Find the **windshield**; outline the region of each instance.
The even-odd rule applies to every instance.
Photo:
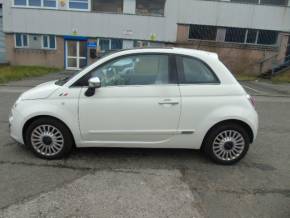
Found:
[[[68,76],[60,78],[60,79],[55,82],[56,85],[62,86],[63,85],[72,78],[80,72],[82,70],[78,70],[80,71],[77,71]]]

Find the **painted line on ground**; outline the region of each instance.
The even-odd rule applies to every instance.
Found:
[[[253,91],[257,93],[259,93],[264,95],[271,96],[271,94],[269,94],[269,93],[258,90],[245,85],[242,86]]]

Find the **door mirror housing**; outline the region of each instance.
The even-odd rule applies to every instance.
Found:
[[[99,78],[100,77],[93,77],[89,79],[88,83],[88,87],[91,88],[100,88],[101,86],[101,82]]]
[[[86,96],[89,97],[94,95],[95,93],[95,89],[100,88],[101,86],[101,82],[99,78],[97,77],[93,77],[89,79],[88,84],[88,88],[85,93]]]

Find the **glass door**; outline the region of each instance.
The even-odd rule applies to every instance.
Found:
[[[67,40],[66,41],[66,69],[73,70],[78,70],[86,66],[87,64],[87,56],[86,41]]]

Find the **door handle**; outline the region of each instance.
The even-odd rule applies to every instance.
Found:
[[[161,105],[177,105],[180,103],[178,101],[174,101],[170,99],[166,99],[164,100],[159,102],[158,104]]]

